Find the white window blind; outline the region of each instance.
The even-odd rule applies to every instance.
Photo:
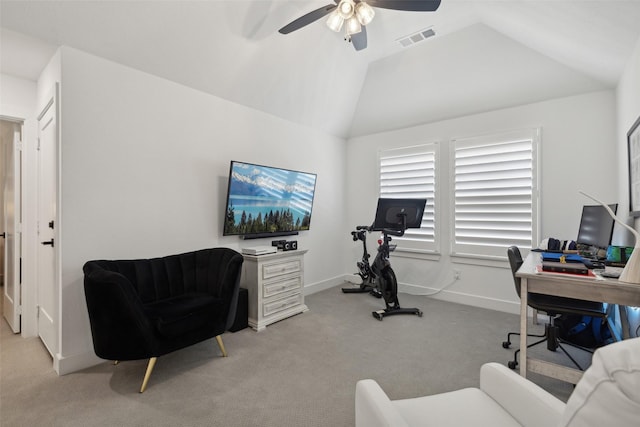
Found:
[[[381,198],[426,198],[427,202],[420,229],[411,228],[406,230],[405,236],[393,238],[398,241],[398,251],[415,249],[413,250],[438,251],[438,245],[436,227],[436,166],[439,147],[437,143],[425,145],[380,151],[379,156],[380,174],[380,189],[379,194]]]
[[[506,257],[506,247],[514,245],[524,248],[531,248],[538,240],[537,229],[538,216],[537,165],[537,152],[539,132],[536,128],[491,136],[454,140],[452,144],[453,175],[452,198],[454,211],[452,254],[485,257]]]

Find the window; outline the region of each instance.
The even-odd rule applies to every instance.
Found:
[[[451,145],[452,151],[452,210],[454,217],[452,224],[452,255],[504,258],[507,246],[516,245],[522,248],[532,248],[538,240],[538,218],[537,153],[539,141],[539,129],[531,129],[490,136],[453,140]]]
[[[384,150],[379,152],[380,180],[379,195],[383,198],[426,198],[427,202],[420,229],[407,229],[403,237],[393,237],[400,242],[397,251],[438,251],[438,235],[436,231],[436,166],[439,147],[437,143],[397,149]]]

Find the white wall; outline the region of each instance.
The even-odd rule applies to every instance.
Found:
[[[625,213],[629,211],[628,179],[627,146],[627,134],[631,127],[640,116],[640,39],[623,73],[616,90],[617,110],[617,132],[618,160],[619,198],[622,204],[622,213],[621,218],[625,217]],[[636,308],[635,310],[627,310],[630,322],[632,336],[637,336],[640,328],[640,309]],[[634,245],[634,239],[631,233],[626,233],[625,245]],[[627,223],[635,226],[635,230],[639,229],[638,219],[627,218]]]
[[[353,121],[351,136],[365,135],[489,111],[600,90],[608,89],[606,85],[588,76],[581,70],[569,67],[547,56],[484,24],[475,24],[449,34],[440,34],[440,28],[436,29],[437,36],[390,56],[372,62],[367,71]]]
[[[628,152],[627,141],[627,134],[631,127],[640,116],[640,39],[628,63],[618,85],[616,90],[617,112],[617,136],[616,141],[618,149],[618,162],[619,198],[622,204],[623,209],[618,211],[623,219],[629,211],[628,162],[627,156]],[[627,239],[626,245],[634,245],[632,236]],[[629,223],[633,223],[633,219],[628,219]]]
[[[348,161],[347,180],[349,221],[352,226],[370,223],[373,219],[377,197],[377,150],[440,141],[441,170],[446,171],[440,177],[439,202],[443,210],[438,231],[441,236],[441,256],[422,259],[393,257],[394,269],[403,290],[413,293],[428,293],[449,285],[437,298],[517,313],[519,303],[506,262],[488,266],[466,264],[464,260],[450,258],[448,209],[449,201],[448,172],[443,167],[448,164],[448,142],[453,138],[483,135],[507,130],[540,127],[542,131],[541,154],[541,236],[573,240],[577,233],[582,205],[591,203],[577,191],[583,189],[609,203],[617,202],[617,179],[615,97],[613,91],[603,91],[547,101],[382,133],[350,139],[347,148]],[[355,261],[360,254],[358,245],[353,245],[351,257]],[[461,270],[461,280],[453,283],[453,269]]]
[[[318,177],[310,231],[301,233],[297,238],[301,247],[308,249],[305,265],[306,288],[337,285],[343,273],[342,253],[334,246],[346,233],[343,217],[345,141],[112,62],[69,48],[62,47],[62,185],[62,219],[61,359],[60,374],[95,363],[84,299],[82,266],[88,260],[163,256],[213,246],[239,247],[270,243],[271,238],[245,242],[235,237],[222,237],[222,229],[229,163],[233,159],[317,173]]]
[[[36,238],[37,240],[35,225],[36,203],[35,194],[37,174],[34,168],[24,167],[22,176],[23,196],[22,214],[23,218],[23,227],[22,236],[23,240],[22,253],[23,258],[22,291],[22,307],[21,334],[25,337],[37,335],[35,311],[35,294],[36,272],[35,264]],[[23,165],[35,164],[35,151],[37,140],[36,101],[37,87],[36,82],[12,76],[0,74],[0,116],[23,120]]]

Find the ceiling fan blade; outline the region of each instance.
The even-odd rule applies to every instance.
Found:
[[[433,11],[437,10],[442,0],[364,0],[371,6],[380,8],[407,11]]]
[[[351,41],[356,51],[364,50],[367,46],[367,38],[366,27],[362,25],[361,30],[361,31],[352,35],[351,36]]]
[[[298,18],[280,29],[279,32],[282,34],[287,34],[299,29],[309,24],[314,22],[319,19],[328,14],[338,6],[335,4],[329,4],[306,14]]]

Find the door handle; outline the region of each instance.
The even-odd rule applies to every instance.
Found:
[[[54,240],[53,237],[50,241],[46,241],[40,243],[43,245],[51,245],[49,246],[54,247]]]
[[[0,237],[5,238],[6,238],[6,233],[4,232],[0,234]]]

